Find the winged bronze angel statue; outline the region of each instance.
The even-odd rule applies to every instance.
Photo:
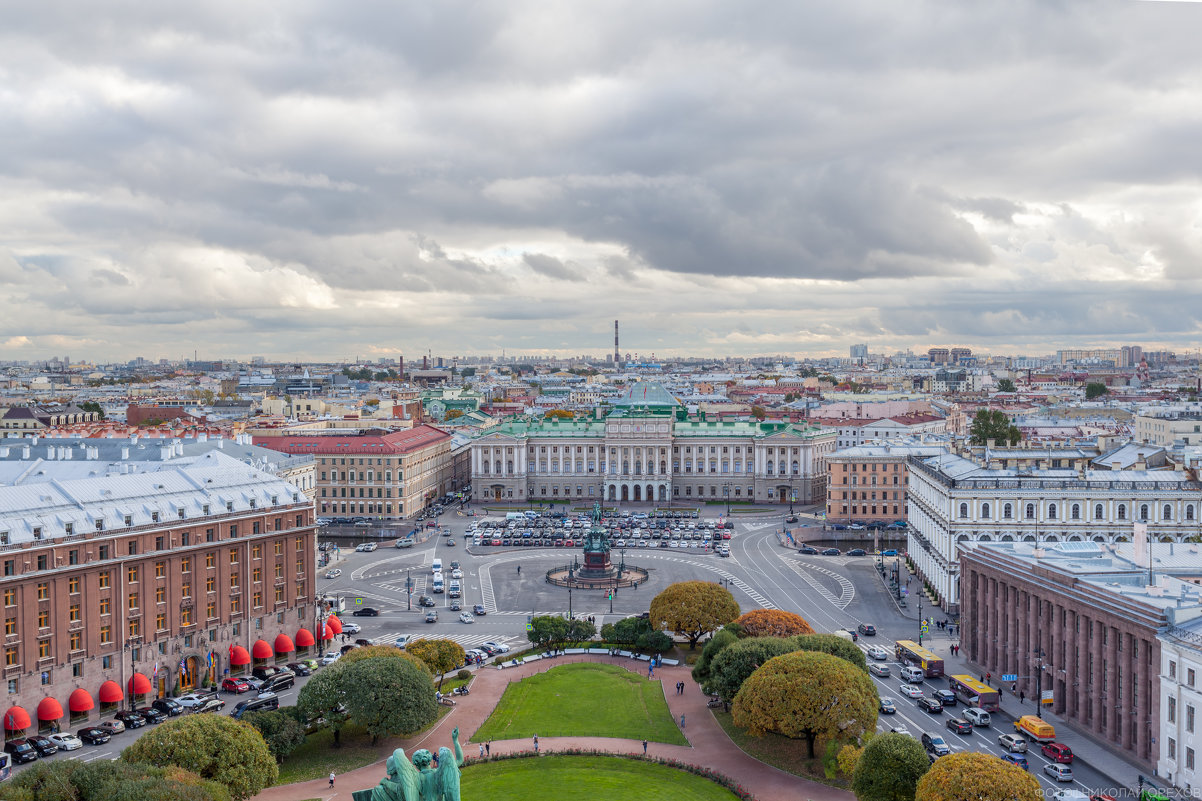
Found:
[[[396,749],[386,762],[386,775],[375,788],[353,792],[354,801],[460,801],[460,768],[465,760],[459,741],[459,730],[456,726],[452,733],[452,748],[440,747],[435,767],[433,754],[425,748],[415,751],[410,762],[401,748]]]

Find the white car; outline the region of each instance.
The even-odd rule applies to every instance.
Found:
[[[916,685],[910,684],[902,684],[899,689],[900,693],[912,699],[923,697],[923,690]]]
[[[885,661],[889,658],[889,654],[887,650],[880,646],[874,645],[867,648],[867,654],[873,659],[879,661]]]
[[[330,651],[322,655],[318,660],[320,665],[325,666],[332,664],[340,659],[341,655],[338,651]]]
[[[403,649],[412,641],[414,635],[405,634],[398,637],[395,642],[395,646],[398,648]]]
[[[199,693],[187,693],[175,699],[179,704],[187,709],[198,707],[215,696],[213,694]]]
[[[455,569],[451,571],[451,579],[463,579],[463,573],[461,569]]]
[[[325,574],[325,579],[333,579],[342,576],[342,569],[334,568],[329,570]]]
[[[460,622],[469,624],[474,623],[474,618],[472,614],[467,612],[462,612],[459,617]]]
[[[77,749],[83,746],[82,741],[74,734],[64,732],[48,735],[48,739],[62,751],[68,751]]]
[[[890,732],[901,734],[912,737],[913,735],[904,723],[900,723],[890,728]]]
[[[359,624],[352,622],[347,622],[342,624],[342,629],[344,633],[351,634],[358,633],[362,630]]]
[[[498,653],[506,653],[511,650],[509,646],[496,642],[490,641],[481,644],[483,646],[495,649]]]

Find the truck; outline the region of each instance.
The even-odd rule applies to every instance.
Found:
[[[1056,734],[1053,726],[1035,715],[1024,715],[1014,722],[1015,730],[1026,735],[1037,742],[1051,742],[1055,740]]]

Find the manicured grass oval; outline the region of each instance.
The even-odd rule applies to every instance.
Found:
[[[668,744],[687,745],[687,741],[677,727],[669,710],[660,681],[646,679],[617,665],[583,662],[558,666],[509,685],[492,714],[472,738],[472,742],[559,736],[591,736],[647,740]]]
[[[533,798],[546,798],[566,795],[591,801],[728,801],[737,797],[732,792],[709,780],[684,771],[652,763],[615,757],[577,756],[545,756],[536,758],[512,759],[466,766],[462,774],[462,797],[466,799],[486,799],[490,801],[528,801]]]

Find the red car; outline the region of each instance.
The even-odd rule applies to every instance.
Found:
[[[1054,762],[1066,764],[1071,764],[1073,760],[1073,754],[1070,748],[1066,745],[1054,742],[1042,745],[1041,750],[1043,754]]]
[[[223,680],[221,687],[222,691],[238,694],[247,692],[251,689],[249,684],[245,681],[241,679],[231,677]]]

